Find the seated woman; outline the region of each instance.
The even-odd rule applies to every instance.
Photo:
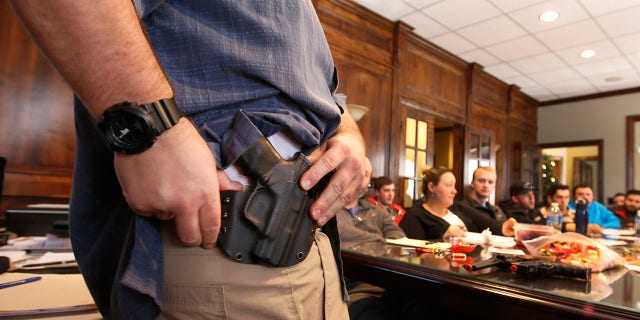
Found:
[[[503,223],[490,218],[480,216],[473,219],[465,215],[457,215],[450,211],[449,207],[453,204],[457,192],[455,188],[456,178],[450,169],[443,167],[434,167],[423,171],[423,177],[422,190],[425,201],[421,203],[416,203],[412,208],[408,210],[400,225],[407,237],[415,239],[436,240],[442,240],[452,236],[464,237],[467,231],[474,232],[481,232],[488,227],[494,230],[501,230],[503,235],[513,237],[516,220],[511,218]]]

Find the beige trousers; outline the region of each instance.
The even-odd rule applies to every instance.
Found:
[[[278,268],[261,265],[240,263],[230,260],[221,249],[205,250],[199,247],[191,248],[183,247],[177,240],[173,224],[167,223],[163,229],[164,274],[163,301],[163,311],[159,319],[328,319],[348,319],[347,305],[342,300],[339,277],[328,237],[318,229],[315,233],[315,241],[306,260],[294,266]]]

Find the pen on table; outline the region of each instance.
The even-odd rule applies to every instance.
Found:
[[[36,277],[33,277],[15,281],[3,283],[0,283],[0,289],[3,289],[19,285],[37,281],[42,279],[41,275]]]

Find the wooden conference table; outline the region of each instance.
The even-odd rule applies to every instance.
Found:
[[[471,310],[483,319],[640,319],[640,274],[620,267],[593,274],[590,281],[580,280],[558,277],[529,278],[493,267],[476,271],[467,271],[462,264],[436,254],[419,252],[414,249],[387,244],[376,244],[342,250],[345,275],[349,279],[362,281],[376,285],[392,291],[399,291],[437,305],[456,310],[463,309]],[[477,261],[485,259],[489,256],[487,247],[477,246],[475,250],[467,255]]]

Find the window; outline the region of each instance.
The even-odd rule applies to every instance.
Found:
[[[428,165],[428,151],[429,127],[428,122],[409,117],[406,117],[405,147],[405,153],[404,172],[400,173],[403,184],[402,188],[405,192],[403,198],[403,206],[410,207],[414,201],[422,197],[421,191],[422,183],[422,172]]]
[[[471,133],[469,137],[468,158],[468,164],[467,169],[469,174],[468,176],[469,178],[467,182],[470,182],[471,175],[478,167],[483,166],[490,166],[492,162],[491,145],[491,136],[487,135],[483,135],[475,133]]]

